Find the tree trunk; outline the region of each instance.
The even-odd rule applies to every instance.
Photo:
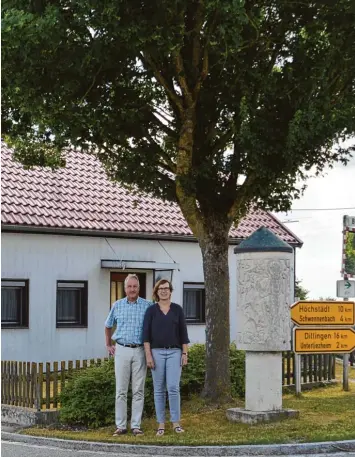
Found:
[[[208,233],[199,240],[202,253],[205,283],[206,305],[206,370],[204,391],[203,396],[212,402],[217,403],[222,403],[231,399],[230,367],[229,358],[230,334],[229,301],[229,277],[228,254],[228,236],[230,223],[223,223],[213,222],[209,221]]]
[[[191,166],[193,147],[195,119],[195,114],[192,108],[185,113],[185,118],[180,134],[177,165],[176,192],[180,207],[190,227],[197,238],[202,252],[205,286],[206,316],[206,366],[205,385],[202,395],[211,402],[220,404],[231,398],[230,368],[229,359],[230,331],[229,306],[229,278],[228,255],[228,236],[231,223],[227,216],[214,212],[210,204],[201,205],[197,204],[196,196],[187,188],[184,182],[191,171]]]

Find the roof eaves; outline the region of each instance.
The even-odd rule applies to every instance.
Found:
[[[174,234],[152,233],[144,232],[112,231],[102,230],[55,227],[37,226],[17,224],[11,224],[1,223],[1,232],[24,233],[61,235],[106,237],[115,238],[152,239],[174,241],[193,242],[197,242],[196,237],[191,235]],[[238,245],[246,238],[230,237],[229,242],[230,245]],[[296,247],[300,247],[303,243],[295,242],[289,242],[290,245]],[[295,236],[297,240],[299,239]]]
[[[238,245],[243,241],[246,239],[244,238],[236,238],[234,237],[229,239],[229,244]],[[302,242],[300,245],[299,241],[295,242],[288,241],[284,241],[288,244],[293,247],[300,247],[302,246]],[[271,231],[273,230],[271,229],[270,229]]]
[[[1,232],[24,233],[61,235],[106,237],[117,238],[151,239],[158,240],[180,241],[191,242],[197,242],[197,239],[193,235],[170,234],[145,232],[113,231],[106,230],[86,229],[55,227],[37,226],[18,224],[11,224],[1,223]]]

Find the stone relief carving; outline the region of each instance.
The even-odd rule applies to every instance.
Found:
[[[271,258],[257,259],[237,259],[237,345],[246,350],[249,345],[258,350],[271,350],[288,348],[290,337],[290,319],[289,312],[290,290],[291,260],[287,259],[279,259]]]

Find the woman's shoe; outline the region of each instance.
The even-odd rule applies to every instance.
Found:
[[[164,435],[165,431],[165,429],[163,428],[158,428],[157,431],[156,436],[160,437]]]
[[[177,433],[184,433],[185,431],[180,425],[175,427],[174,428],[174,432]]]

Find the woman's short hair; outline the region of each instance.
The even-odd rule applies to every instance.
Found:
[[[157,302],[159,301],[159,297],[157,293],[159,287],[164,284],[168,284],[171,292],[173,291],[173,287],[170,281],[166,279],[161,279],[157,281],[153,289],[152,297],[153,295],[153,300]]]

